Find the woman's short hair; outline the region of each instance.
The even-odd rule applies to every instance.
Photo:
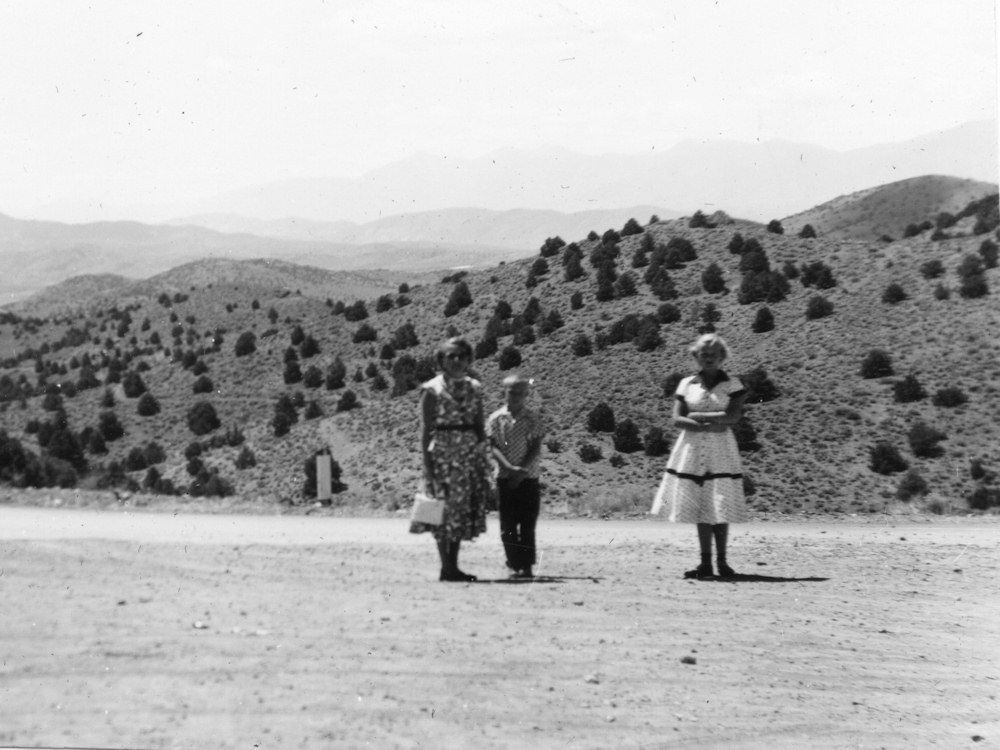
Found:
[[[693,342],[689,348],[689,352],[696,357],[703,349],[711,347],[717,347],[721,350],[723,358],[727,359],[729,355],[729,347],[722,337],[714,333],[705,333]]]
[[[453,350],[458,350],[471,362],[473,355],[473,348],[469,342],[463,337],[453,337],[446,340],[439,345],[436,354],[436,360],[439,367],[443,366],[443,361],[446,355]]]

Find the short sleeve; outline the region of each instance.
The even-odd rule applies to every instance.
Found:
[[[687,389],[692,379],[691,375],[682,379],[678,384],[674,395],[677,401],[686,402]]]
[[[746,388],[742,382],[738,377],[732,377],[730,380],[728,394],[730,398],[741,396],[746,394],[747,392]]]

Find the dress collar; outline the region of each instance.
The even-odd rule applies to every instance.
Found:
[[[712,390],[720,384],[729,380],[730,379],[727,373],[723,370],[719,370],[718,372],[716,381],[709,387],[702,372],[700,372],[695,376],[695,380],[705,386],[708,390]]]

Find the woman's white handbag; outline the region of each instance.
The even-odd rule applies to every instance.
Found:
[[[423,492],[417,492],[414,497],[411,517],[411,521],[436,526],[441,524],[443,519],[444,501],[433,498],[427,495]]]

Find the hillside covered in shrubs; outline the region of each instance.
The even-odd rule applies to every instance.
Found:
[[[761,225],[718,214],[666,221],[637,216],[618,228],[596,227],[585,238],[541,238],[535,255],[479,272],[447,271],[430,283],[402,283],[376,298],[329,297],[315,281],[304,290],[269,284],[267,275],[222,273],[220,261],[126,296],[62,299],[60,313],[40,316],[10,309],[0,314],[0,481],[10,485],[109,488],[130,493],[183,494],[203,503],[234,494],[269,505],[310,503],[317,483],[313,460],[319,450],[332,452],[334,504],[392,510],[407,505],[419,479],[416,385],[433,374],[433,348],[448,335],[466,335],[476,350],[475,370],[486,385],[489,409],[500,406],[500,379],[515,367],[538,379],[534,400],[549,426],[543,462],[548,506],[571,513],[643,512],[648,506],[675,434],[669,420],[673,387],[692,368],[686,346],[702,331],[718,330],[734,351],[726,369],[744,379],[751,391],[746,417],[737,429],[753,509],[766,512],[857,513],[901,503],[938,512],[1000,506],[997,472],[1000,462],[1000,273],[997,269],[997,200],[995,195],[946,222],[931,215],[929,227],[869,241],[826,238],[820,224],[786,232],[781,220]]]

